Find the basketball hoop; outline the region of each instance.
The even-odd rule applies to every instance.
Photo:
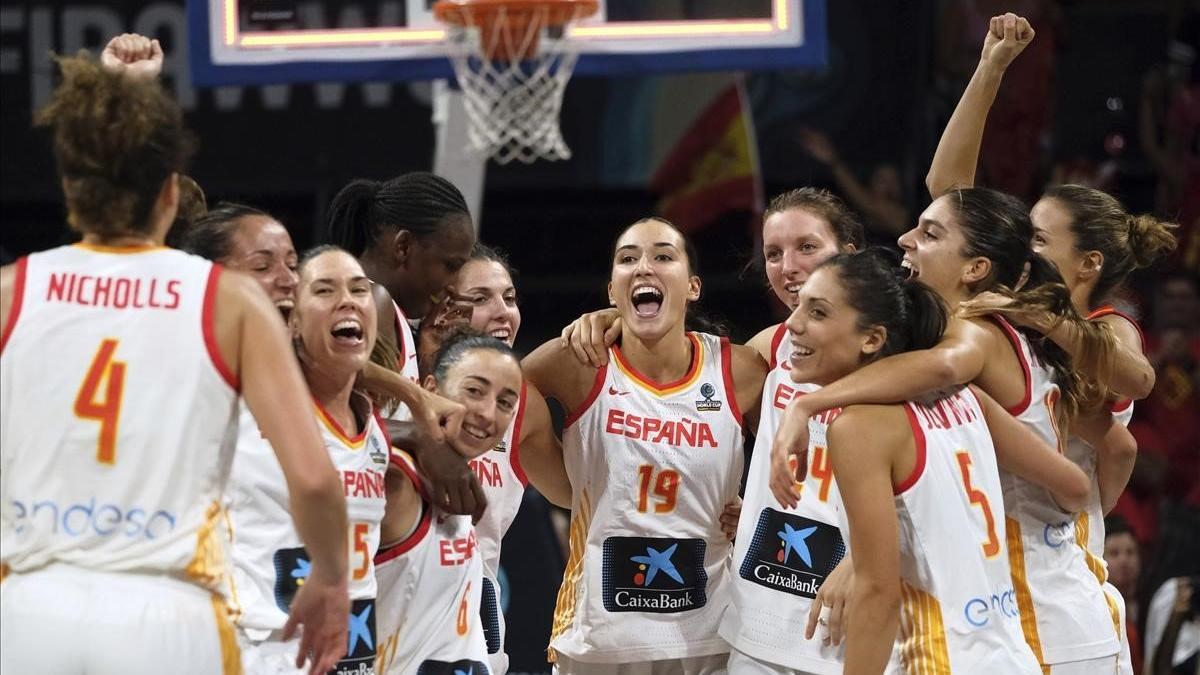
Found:
[[[560,133],[559,118],[565,89],[577,62],[579,46],[566,36],[566,25],[596,13],[599,0],[439,0],[434,6],[434,15],[447,26],[447,50],[463,93],[471,144],[503,165],[515,159],[529,164],[538,159],[559,160],[572,156]]]

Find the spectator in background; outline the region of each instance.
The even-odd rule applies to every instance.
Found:
[[[1142,647],[1139,633],[1137,629],[1139,612],[1138,594],[1141,569],[1139,545],[1129,524],[1120,516],[1111,516],[1105,519],[1105,534],[1104,557],[1108,572],[1108,581],[1119,590],[1126,603],[1126,628],[1132,664],[1135,673],[1142,673]]]
[[[800,143],[813,158],[828,168],[842,197],[859,213],[867,227],[869,238],[893,245],[896,238],[911,229],[912,225],[907,208],[904,204],[899,170],[892,164],[880,164],[873,169],[868,183],[864,185],[852,171],[842,163],[834,145],[827,135],[810,128],[803,128],[800,132]]]
[[[1185,576],[1168,579],[1155,593],[1148,609],[1145,651],[1145,667],[1142,671],[1147,675],[1193,675],[1200,671],[1200,590],[1200,576]]]

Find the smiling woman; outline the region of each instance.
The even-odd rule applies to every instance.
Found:
[[[390,444],[369,397],[354,388],[360,370],[367,364],[375,339],[376,319],[370,284],[358,262],[341,248],[327,246],[307,251],[300,262],[293,309],[288,314],[288,325],[328,455],[338,472],[351,525],[348,540],[350,568],[347,578],[352,606],[348,631],[350,648],[338,665],[351,670],[375,662],[374,606],[376,589],[373,561],[385,508],[385,477]],[[309,555],[291,530],[278,524],[288,508],[288,485],[267,453],[253,417],[244,415],[232,472],[229,518],[232,526],[235,581],[243,611],[237,623],[247,672],[293,672],[294,642],[282,640],[279,630],[285,623],[294,595],[307,579]],[[272,252],[290,251],[290,238],[285,246],[270,246],[270,221],[263,223],[244,218],[239,237],[233,237],[229,254],[234,260],[286,261]]]
[[[623,322],[620,340],[609,349],[610,361],[600,369],[580,363],[557,339],[543,345],[523,361],[529,380],[568,409],[562,458],[573,490],[570,553],[556,611],[551,644],[560,673],[617,671],[622,663],[654,662],[654,667],[700,673],[724,672],[729,647],[717,634],[717,625],[729,600],[728,541],[718,521],[724,507],[736,499],[742,471],[742,414],[756,414],[766,365],[753,348],[733,345],[724,338],[684,329],[689,305],[700,298],[701,281],[694,271],[695,258],[683,234],[667,221],[648,217],[625,228],[614,245],[608,296]],[[663,618],[673,619],[671,631],[661,631]],[[536,487],[540,477],[529,472]]]
[[[388,508],[383,524],[382,546],[376,561],[382,603],[378,617],[380,642],[376,673],[402,675],[420,672],[490,672],[480,611],[484,584],[483,557],[477,553],[478,539],[470,516],[449,515],[442,504],[433,502],[426,491],[423,472],[407,453],[395,450],[387,478]],[[493,449],[508,430],[521,405],[522,377],[518,358],[509,346],[493,337],[468,332],[450,336],[439,351],[422,386],[464,405],[468,409],[459,434],[448,442],[465,458],[475,458]]]

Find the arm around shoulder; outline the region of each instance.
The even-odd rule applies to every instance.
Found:
[[[541,393],[530,383],[526,383],[525,409],[519,442],[519,465],[531,484],[552,503],[563,508],[571,509],[572,487],[565,468],[561,444],[554,432],[548,407]]]

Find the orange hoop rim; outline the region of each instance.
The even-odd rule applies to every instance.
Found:
[[[547,26],[560,26],[595,14],[599,8],[599,0],[439,0],[433,7],[435,17],[443,23],[463,27],[494,21],[501,13],[505,13],[507,19],[515,23],[526,22],[534,13],[545,12],[545,21]]]

